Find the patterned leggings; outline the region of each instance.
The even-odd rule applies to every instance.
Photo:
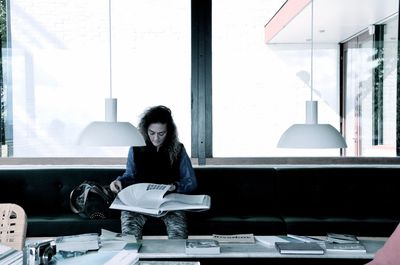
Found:
[[[169,239],[187,239],[188,235],[186,217],[185,211],[172,211],[161,217],[166,227],[167,233]],[[121,211],[121,228],[122,234],[129,234],[135,236],[137,240],[142,239],[142,231],[145,224],[149,216],[144,215],[139,213],[127,211]]]

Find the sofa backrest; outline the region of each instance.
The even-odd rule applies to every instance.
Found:
[[[400,182],[400,167],[382,168],[370,166],[354,167],[348,166],[342,167],[210,167],[195,166],[195,171],[199,184],[196,193],[210,195],[212,199],[209,214],[261,215],[265,214],[274,215],[335,216],[353,216],[358,217],[375,215],[379,217],[386,216],[400,218],[398,189]],[[69,198],[71,190],[85,180],[96,181],[106,185],[124,172],[122,168],[35,168],[31,169],[0,169],[0,203],[15,203],[21,205],[25,210],[28,216],[32,214],[58,214],[71,213],[69,206]]]
[[[197,193],[206,194],[211,195],[211,208],[208,214],[225,214],[248,215],[261,214],[264,212],[270,214],[274,214],[278,211],[276,201],[276,170],[273,168],[259,168],[247,167],[243,168],[215,167],[199,167],[195,169],[197,178],[199,183]]]
[[[400,211],[394,209],[399,209],[400,201],[400,196],[398,196],[398,188],[400,184],[400,168],[384,168],[364,166],[362,167],[333,167],[285,168],[278,168],[276,177],[277,201],[281,214],[288,216],[321,216],[325,217],[334,216],[349,216],[357,218],[370,217],[374,215],[377,217],[398,217],[400,220]]]
[[[5,169],[0,170],[0,202],[4,202],[15,203],[23,207],[29,217],[30,214],[54,214],[71,213],[69,205],[69,198],[71,190],[85,180],[89,180],[96,181],[102,184],[108,184],[124,171],[120,169],[101,169],[59,168],[54,169]]]

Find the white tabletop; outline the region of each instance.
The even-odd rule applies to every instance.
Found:
[[[184,265],[198,265],[197,260],[212,258],[281,258],[336,259],[372,259],[377,251],[382,247],[387,238],[359,238],[362,244],[366,247],[367,253],[326,253],[322,255],[286,254],[280,254],[276,249],[273,243],[269,245],[263,244],[257,241],[253,244],[241,244],[237,243],[221,244],[220,254],[185,254],[185,240],[180,239],[174,240],[169,240],[164,237],[147,237],[140,241],[142,244],[138,254],[143,265],[156,265],[160,264],[171,265],[175,264]],[[84,255],[78,258],[86,261],[82,263],[86,265],[95,264],[100,260],[106,260],[115,254],[104,252],[94,252]],[[148,263],[153,260],[161,261],[173,259],[172,263]],[[196,236],[190,238],[209,238],[212,236]],[[37,241],[39,238],[30,238],[29,241]],[[75,264],[69,263],[66,259],[62,264]]]
[[[64,259],[57,256],[49,263],[52,265],[75,265],[79,264],[90,265],[96,265],[103,264],[111,259],[118,252],[90,252],[90,253],[80,256],[69,258]],[[167,261],[159,260],[155,261],[149,260],[140,261],[134,265],[200,265],[200,262],[196,261]]]
[[[195,258],[308,258],[357,259],[372,259],[378,249],[382,247],[385,241],[377,239],[361,240],[361,243],[367,248],[367,253],[326,253],[322,255],[312,255],[296,254],[284,255],[279,253],[273,244],[269,246],[258,242],[254,244],[240,244],[236,243],[232,244],[221,244],[220,254],[185,254],[185,240],[148,239],[142,240],[142,246],[139,252],[139,258],[142,259],[168,259],[172,258],[176,259]]]

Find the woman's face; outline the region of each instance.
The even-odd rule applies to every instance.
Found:
[[[153,123],[149,125],[147,132],[150,140],[153,145],[158,148],[163,144],[166,138],[167,134],[167,125],[162,123]]]

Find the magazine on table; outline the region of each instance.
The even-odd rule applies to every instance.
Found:
[[[327,233],[327,240],[325,241],[332,243],[360,243],[357,237],[357,236],[350,234],[329,233]]]
[[[292,242],[290,238],[289,238],[285,235],[279,235],[275,236],[269,235],[262,235],[260,236],[255,236],[256,241],[260,242],[263,245],[267,247],[274,247],[276,242]]]
[[[114,256],[102,265],[114,265],[116,264],[121,265],[126,265],[137,264],[139,260],[139,256],[137,253],[127,250],[123,250],[119,252]]]
[[[324,250],[320,245],[315,242],[275,242],[275,245],[278,251],[282,254],[307,254],[311,255],[315,254],[320,255],[324,254]]]
[[[331,252],[350,253],[367,253],[365,246],[360,243],[331,243],[327,242],[325,244],[326,250],[327,252]]]
[[[219,254],[220,252],[220,246],[218,241],[217,240],[209,239],[187,239],[185,245],[185,253],[188,254]]]
[[[76,251],[81,252],[85,252],[91,250],[98,250],[99,248],[99,237],[97,233],[83,233],[85,234],[70,235],[66,236],[62,236],[56,237],[55,242],[57,251],[61,251],[72,252]]]
[[[212,236],[214,240],[216,240],[220,243],[246,243],[251,244],[255,243],[255,239],[254,234],[233,234],[227,235],[217,234],[213,234]]]
[[[208,210],[210,207],[210,196],[206,195],[192,195],[176,193],[170,193],[168,192],[172,185],[148,183],[138,183],[127,187],[120,191],[109,208],[114,209],[132,211],[154,216],[164,216],[168,211],[181,210],[199,211]]]
[[[100,244],[99,252],[110,251],[114,251],[129,250],[133,252],[138,252],[141,246],[141,243],[137,241],[134,235],[124,234],[113,232],[105,229],[101,229]]]

